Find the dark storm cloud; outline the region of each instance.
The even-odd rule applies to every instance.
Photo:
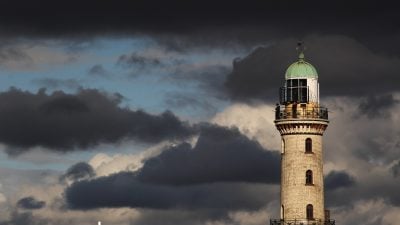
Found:
[[[152,143],[168,139],[179,139],[193,134],[193,128],[186,123],[181,121],[173,114],[167,111],[159,115],[152,115],[140,110],[135,111],[118,106],[122,100],[122,96],[118,94],[108,95],[95,89],[81,89],[75,94],[69,94],[59,91],[48,94],[43,89],[35,94],[13,88],[6,92],[0,93],[0,135],[0,141],[10,147],[8,153],[17,154],[31,147],[40,146],[60,151],[66,151],[78,148],[89,148],[100,143],[114,143],[126,138]]]
[[[260,44],[266,44],[286,38],[292,37],[297,39],[309,34],[336,34],[347,35],[358,40],[375,51],[394,55],[398,55],[400,51],[399,38],[399,16],[395,1],[384,1],[377,5],[375,1],[363,1],[361,5],[358,1],[336,1],[327,3],[315,0],[297,1],[248,1],[244,2],[236,1],[196,1],[184,2],[176,0],[168,1],[132,1],[120,0],[99,2],[94,0],[82,1],[67,1],[63,0],[55,2],[50,0],[34,1],[13,0],[1,3],[0,12],[0,32],[4,38],[12,40],[16,37],[40,38],[45,37],[75,40],[91,40],[97,36],[122,37],[132,35],[157,39],[161,44],[174,51],[184,51],[193,47],[226,47],[233,48],[239,46],[253,47]]]
[[[307,47],[305,54],[306,60],[315,66],[318,72],[322,96],[335,96],[344,95],[357,96],[369,94],[381,94],[398,90],[399,77],[396,72],[400,70],[400,59],[396,57],[390,57],[380,54],[375,53],[354,39],[343,36],[309,36],[304,39]],[[233,70],[229,75],[226,82],[226,86],[229,90],[231,96],[236,99],[247,100],[253,98],[271,101],[278,101],[277,97],[271,100],[271,96],[278,96],[278,87],[283,86],[285,71],[290,64],[297,60],[297,54],[295,50],[296,39],[286,39],[277,42],[267,47],[260,47],[255,50],[249,55],[243,59],[235,60],[233,64]]]
[[[17,207],[24,209],[30,209],[32,210],[39,209],[43,208],[46,204],[46,202],[35,199],[33,196],[28,196],[30,197],[25,197],[17,201]]]
[[[378,118],[387,117],[388,115],[389,110],[394,106],[399,103],[399,100],[394,99],[392,94],[385,94],[387,95],[375,96],[368,96],[365,100],[360,103],[359,108],[359,113],[363,114],[370,118]]]
[[[348,207],[361,201],[369,201],[384,200],[386,204],[393,206],[400,206],[400,198],[398,194],[399,187],[399,182],[394,178],[385,174],[379,174],[380,178],[375,175],[361,181],[356,180],[358,185],[350,185],[345,188],[339,188],[327,190],[325,197],[326,199],[326,203],[328,207]]]
[[[220,26],[229,27],[241,26],[246,27],[253,25],[259,29],[252,29],[251,35],[237,33],[232,39],[256,39],[260,40],[259,33],[264,33],[264,37],[270,35],[270,29],[278,29],[285,33],[302,34],[319,30],[326,32],[333,30],[337,32],[351,32],[364,34],[376,29],[383,33],[393,32],[399,25],[393,22],[399,18],[395,7],[389,7],[396,2],[384,1],[377,5],[374,1],[365,1],[361,4],[357,2],[337,1],[328,4],[315,0],[311,0],[295,2],[281,1],[256,1],[238,2],[225,0],[216,2],[207,0],[184,2],[176,0],[168,1],[130,1],[120,0],[100,2],[94,0],[82,1],[55,1],[44,0],[37,2],[16,0],[14,1],[2,2],[0,13],[0,26],[5,34],[20,34],[62,36],[71,36],[76,35],[87,36],[92,34],[141,32],[188,33],[201,29]],[[195,37],[199,40],[208,37]]]
[[[279,180],[279,154],[262,149],[258,142],[250,140],[235,129],[224,128],[210,125],[206,127],[204,124],[197,143],[193,148],[187,142],[165,150],[159,155],[146,160],[143,167],[136,173],[122,172],[105,177],[77,182],[68,187],[65,192],[66,200],[70,207],[83,209],[103,207],[130,207],[164,209],[173,208],[197,209],[203,208],[238,209],[254,210],[261,207],[274,197],[275,191],[271,191],[267,184],[276,184]]]
[[[176,187],[172,186],[148,184],[138,181],[133,173],[126,172],[122,172],[105,177],[102,177],[94,180],[78,182],[67,188],[65,195],[69,207],[75,209],[88,209],[106,207],[123,207],[142,208],[165,209],[175,208],[190,209],[212,208],[231,209],[258,209],[267,203],[267,197],[261,198],[258,196],[271,196],[268,191],[265,185],[257,184],[252,185],[235,183],[222,183]]]
[[[275,183],[279,183],[280,156],[277,152],[265,151],[258,142],[250,140],[235,129],[224,128],[210,125],[203,128],[196,144],[192,149],[191,144],[182,144],[164,151],[160,155],[150,159],[145,162],[142,168],[138,173],[138,179],[142,182],[176,185],[187,185],[199,183],[209,183],[222,181],[233,182],[252,182]]]
[[[95,176],[95,172],[91,165],[85,162],[80,162],[76,164],[75,164],[69,168],[65,174],[60,177],[60,180],[64,180],[69,179],[67,180],[77,181],[77,180],[90,178],[94,176]]]
[[[388,123],[387,127],[383,132],[381,129],[377,131],[373,131],[369,130],[366,132],[372,133],[369,135],[361,134],[359,139],[362,144],[360,147],[357,147],[352,150],[352,154],[358,158],[364,160],[368,162],[377,162],[390,163],[400,157],[399,151],[400,147],[400,142],[398,139],[400,132],[396,131],[391,131],[387,133],[387,129],[391,129],[392,124]],[[388,145],[384,144],[386,143],[391,143]]]
[[[331,171],[324,179],[324,181],[325,187],[327,191],[334,190],[340,188],[350,187],[354,185],[355,185],[355,179],[347,173],[344,171]]]

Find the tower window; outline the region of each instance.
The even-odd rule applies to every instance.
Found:
[[[313,183],[313,174],[311,170],[307,170],[306,173],[306,185],[312,185]]]
[[[306,215],[308,220],[310,220],[314,219],[313,214],[313,205],[309,204],[306,206]]]
[[[290,79],[286,81],[286,85],[280,89],[280,102],[283,104],[290,102],[288,103],[308,103],[309,95],[308,97],[308,92],[309,88],[307,85],[307,79]]]
[[[305,141],[305,152],[308,153],[312,153],[312,140],[311,138],[307,138]]]

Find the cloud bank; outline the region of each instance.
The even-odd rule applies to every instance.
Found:
[[[2,125],[0,129],[0,141],[8,146],[8,154],[17,154],[28,150],[33,147],[39,146],[61,152],[65,152],[77,149],[87,149],[102,143],[116,143],[125,138],[129,138],[143,142],[152,143],[168,140],[184,138],[193,134],[194,130],[188,123],[180,121],[173,113],[167,111],[159,115],[152,115],[140,110],[135,111],[118,106],[122,100],[122,96],[118,94],[108,95],[95,89],[81,89],[75,94],[70,94],[59,91],[47,94],[43,88],[36,93],[26,92],[13,88],[8,91],[0,93],[0,121]]]

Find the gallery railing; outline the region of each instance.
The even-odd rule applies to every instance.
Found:
[[[277,108],[276,106],[275,117],[276,120],[287,119],[321,119],[328,120],[328,109],[324,107],[319,107],[307,108],[297,107],[295,108],[291,107],[279,106]]]
[[[335,220],[309,220],[305,219],[301,220],[302,219],[296,220],[275,220],[271,219],[270,221],[270,225],[335,225]]]

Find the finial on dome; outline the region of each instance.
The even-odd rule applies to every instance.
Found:
[[[300,61],[301,60],[304,60],[304,54],[305,53],[301,52],[298,57]]]
[[[318,78],[318,74],[314,66],[307,62],[305,60],[304,52],[306,48],[301,40],[297,44],[296,50],[298,51],[298,60],[291,64],[287,69],[285,74],[285,78],[286,80],[290,79],[307,78]]]
[[[299,57],[298,55],[299,60],[304,60],[304,52],[306,49],[304,45],[304,42],[303,41],[299,41],[297,44],[296,50],[299,52]]]

